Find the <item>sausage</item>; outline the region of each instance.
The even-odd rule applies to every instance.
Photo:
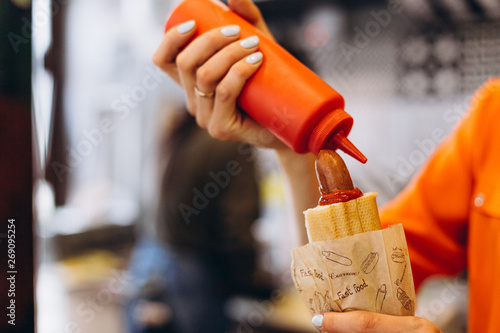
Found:
[[[344,202],[357,198],[364,194],[358,188],[354,188],[353,183],[348,170],[342,158],[333,150],[321,150],[317,157],[315,165],[317,178],[320,186],[321,199],[320,197],[319,205],[326,205],[335,203]]]
[[[317,177],[323,192],[330,193],[336,190],[353,190],[354,188],[352,180],[348,170],[343,160],[338,153],[333,150],[321,150],[319,153],[315,164]]]

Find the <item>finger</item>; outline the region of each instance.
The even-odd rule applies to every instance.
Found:
[[[364,311],[354,311],[342,313],[330,312],[324,314],[322,323],[315,322],[322,325],[318,327],[321,331],[340,333],[388,333],[411,332],[421,332],[436,333],[441,332],[434,324],[422,318],[411,316],[394,316]],[[315,315],[313,322],[315,317],[318,322],[319,321]]]
[[[248,0],[229,0],[228,4],[232,10],[249,22],[265,33],[270,37],[273,38],[273,37],[264,20],[260,10],[252,1]]]
[[[217,138],[225,140],[231,139],[234,134],[237,126],[241,125],[244,115],[236,110],[236,102],[247,80],[255,73],[262,63],[263,56],[261,52],[256,52],[245,58],[239,61],[232,66],[224,78],[217,87],[215,97],[214,111],[208,129],[211,135]]]
[[[178,83],[180,82],[175,62],[177,56],[181,51],[191,40],[196,30],[196,24],[194,20],[190,20],[180,24],[167,31],[162,41],[153,56],[153,62],[170,76]]]
[[[247,80],[257,71],[263,60],[262,53],[256,52],[234,64],[217,87],[215,95],[214,106],[214,110],[208,128],[209,133],[214,137],[223,140],[227,140],[244,141],[256,146],[265,147],[281,147],[282,144],[271,134],[252,119],[246,115],[238,111],[236,107],[236,101],[242,90]]]
[[[219,83],[235,63],[254,52],[258,49],[259,39],[256,35],[242,40],[234,42],[224,48],[212,57],[197,70],[196,79],[196,87],[203,92],[214,92],[218,83]],[[206,127],[211,116],[213,103],[213,98],[197,98],[198,103],[196,115],[198,123],[201,127]]]
[[[188,111],[195,116],[196,114],[196,102],[198,98],[194,92],[196,84],[196,73],[197,69],[218,51],[227,45],[239,38],[241,30],[239,26],[233,25],[213,29],[205,33],[194,40],[179,54],[176,61],[179,74],[180,81],[185,91]],[[205,93],[209,93],[207,90]]]
[[[219,82],[226,74],[232,66],[243,58],[253,53],[258,49],[259,39],[257,36],[252,36],[240,41],[234,42],[224,48],[219,52],[215,54],[200,67],[198,68],[196,76],[196,85],[200,90],[209,91],[213,91]]]

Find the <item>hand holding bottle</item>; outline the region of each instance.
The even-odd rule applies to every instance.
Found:
[[[233,25],[213,29],[193,39],[196,33],[197,25],[195,21],[190,20],[174,27],[167,31],[163,40],[153,57],[153,62],[184,88],[188,112],[195,117],[199,126],[207,129],[212,136],[221,140],[230,140],[247,142],[253,145],[281,150],[287,148],[284,144],[250,117],[237,108],[237,100],[246,82],[257,70],[262,62],[262,55],[259,51],[259,39],[252,35],[241,40],[240,27]],[[253,24],[268,36],[272,38],[259,10],[250,0],[230,0],[229,5],[231,9]]]

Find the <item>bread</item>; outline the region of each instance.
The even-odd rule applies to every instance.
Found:
[[[312,208],[305,211],[306,226],[309,242],[313,242],[336,239],[354,235],[360,233],[371,231],[382,230],[376,200],[377,193],[373,192],[369,192],[358,198],[346,202],[338,203]]]

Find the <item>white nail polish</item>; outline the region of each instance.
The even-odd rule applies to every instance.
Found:
[[[221,29],[220,31],[224,36],[229,37],[235,36],[239,34],[240,32],[240,27],[237,25],[229,25],[231,26],[227,26]]]
[[[318,327],[322,327],[323,323],[323,318],[325,317],[321,314],[317,315],[316,315],[312,318],[312,322],[314,326]]]
[[[252,36],[245,39],[241,40],[240,45],[244,48],[250,49],[251,48],[256,47],[259,43],[259,38],[256,36]]]
[[[263,58],[263,54],[260,52],[256,52],[250,55],[246,58],[246,62],[249,64],[255,64],[262,60]]]
[[[179,25],[177,29],[177,32],[181,34],[184,34],[190,31],[194,28],[195,24],[195,21],[193,20],[189,20],[191,21],[187,21]]]

